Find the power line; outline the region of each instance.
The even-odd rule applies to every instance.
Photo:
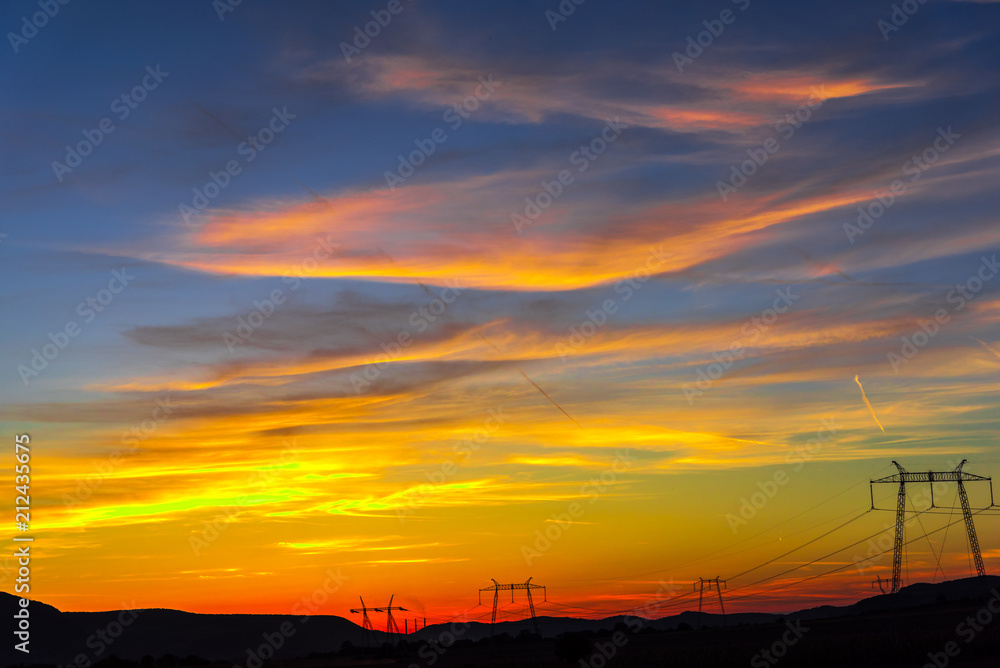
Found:
[[[619,608],[596,608],[584,606],[577,606],[558,603],[550,600],[548,604],[570,609],[574,609],[603,614],[607,614],[612,616],[630,614],[634,615],[638,612],[645,612],[647,608],[656,607],[658,612],[664,609],[674,609],[681,605],[685,605],[689,602],[680,600],[692,595],[697,592],[693,590],[680,595],[674,596],[666,601],[653,601],[623,609]]]
[[[506,583],[502,584],[493,579],[493,585],[479,590],[480,598],[483,591],[492,591],[494,595],[493,602],[491,628],[490,634],[492,636],[498,612],[499,595],[500,591],[511,591],[511,603],[514,603],[514,590],[525,590],[527,599],[527,605],[530,610],[531,619],[537,633],[538,628],[534,605],[531,591],[534,589],[542,589],[543,597],[547,601],[546,591],[545,587],[531,582],[532,578],[530,576],[527,581],[523,583]]]
[[[956,482],[957,486],[970,546],[970,552],[975,560],[977,575],[985,576],[985,569],[967,493],[965,487],[965,482],[989,482],[992,508],[993,502],[993,491],[991,478],[968,473],[962,470],[968,459],[963,459],[952,471],[943,471],[910,472],[894,460],[891,464],[896,467],[898,473],[885,477],[871,480],[871,507],[874,508],[873,490],[875,484],[893,484],[898,486],[891,587],[889,593],[896,593],[901,588],[901,572],[903,549],[905,507],[907,499],[906,483],[929,483],[931,492],[931,504],[933,508],[933,486],[935,482]]]
[[[811,565],[816,563],[876,536],[885,531],[885,529],[870,537],[846,546],[828,554],[783,572],[739,588],[743,589]],[[785,588],[838,572],[855,565],[853,562],[823,573],[808,577],[796,582],[760,592],[749,593],[742,596],[738,596],[730,599],[731,601],[740,600],[768,592]],[[949,526],[965,521],[960,519],[945,526],[928,533],[928,535],[944,530]],[[882,556],[890,552],[891,548],[874,555],[870,558]],[[923,536],[909,540],[904,545],[919,541]]]
[[[937,567],[933,574],[935,578],[938,570],[945,576],[941,563],[949,527],[964,520],[951,520],[957,507],[946,508],[934,506],[935,510],[913,511],[912,516],[918,519],[922,535],[901,544],[905,546],[926,539],[931,551],[937,562]],[[594,614],[616,615],[635,614],[646,612],[658,613],[667,610],[672,610],[694,602],[685,599],[696,592],[690,591],[664,600],[656,600],[626,608],[593,607],[558,603],[554,601],[546,601],[537,605],[549,605],[568,610],[578,610]],[[765,543],[731,553],[732,548],[754,540],[834,500],[865,482],[862,480],[821,502],[752,536],[698,558],[670,567],[639,574],[624,576],[616,580],[648,576],[695,562],[703,562],[714,555],[731,556],[764,547]],[[812,560],[797,565],[777,573],[737,587],[733,591],[743,591],[810,566],[872,539],[884,533],[888,528],[883,528],[873,534]],[[891,510],[875,508],[874,503],[872,508],[863,512],[784,553],[729,578],[736,579],[758,570],[811,545],[857,521],[873,510]],[[729,599],[731,601],[737,601],[788,588],[842,571],[856,564],[848,563],[833,569],[760,591],[747,592]],[[492,616],[494,624],[499,613],[502,618],[507,618],[509,613],[516,612],[504,610],[506,606],[497,606],[498,589],[527,588],[528,583],[518,583],[514,585],[498,585],[494,580],[494,586],[485,589],[494,591],[495,600]],[[924,514],[949,514],[949,522],[944,526],[928,532],[919,517]],[[810,531],[827,524],[838,520],[851,513],[847,513],[789,534],[793,536]],[[962,509],[968,515],[984,514],[994,516],[1000,513],[988,512],[1000,509],[1000,506],[992,505],[970,513],[966,507]],[[940,549],[937,553],[929,537],[941,531],[946,531]],[[609,581],[605,578],[595,579],[560,580],[560,582],[580,582]],[[899,547],[894,545],[894,548],[884,550],[867,558],[868,562]],[[471,618],[467,611],[447,620],[433,623],[446,623],[460,617]],[[470,619],[476,621],[492,613],[488,611]],[[925,475],[931,474],[911,474],[906,471],[906,476]],[[939,512],[950,509],[950,513]],[[916,482],[908,478],[907,482]],[[521,612],[524,608],[519,608],[517,612]],[[529,601],[528,607],[533,607]]]
[[[944,512],[930,511],[931,510],[920,511],[920,514],[941,515],[949,515],[953,516],[953,510],[961,510],[961,508],[945,508],[934,506],[941,510],[951,510],[952,512],[948,513]],[[869,509],[871,510],[885,512],[891,512],[895,513],[896,509],[884,508],[877,508]],[[988,506],[981,509],[975,514],[981,514],[985,511],[994,510],[996,506],[992,507]],[[992,512],[990,513],[985,513],[984,516],[1000,516],[1000,512]]]
[[[654,601],[624,609],[598,608],[585,606],[562,604],[550,600],[548,604],[567,609],[580,610],[593,613],[610,615],[635,614],[647,608],[656,607],[658,612],[677,608],[693,602],[682,600],[696,592],[691,591],[674,597],[668,601]],[[731,591],[744,590],[807,567],[874,538],[887,530],[882,528],[880,531],[817,558],[737,588]],[[793,582],[787,583],[761,591],[751,592],[729,598],[730,602],[737,601],[788,588],[842,571],[856,565],[852,563],[848,563],[825,572],[809,576]],[[933,534],[947,530],[951,525],[964,521],[960,519],[952,522],[945,526],[923,534],[904,543],[908,545],[924,539]],[[892,547],[868,558],[880,557],[890,552]],[[850,523],[848,522],[827,533],[827,535]],[[817,538],[801,546],[797,550],[819,539]],[[915,513],[915,515],[923,514],[928,511]],[[982,514],[981,510],[972,514]],[[866,514],[871,511],[866,511],[862,515]]]
[[[946,527],[945,533],[942,540],[941,552],[942,556],[946,545],[948,531],[947,527],[951,527],[949,523]],[[950,523],[953,516],[955,508],[953,506],[949,515],[949,521]],[[957,499],[958,495],[957,487],[955,493],[955,497],[953,500],[953,505]],[[946,577],[944,573],[942,567],[942,576]]]
[[[729,579],[736,579],[742,576],[759,569],[814,543],[851,524],[871,512],[866,510],[851,519],[797,547],[773,558],[757,566],[730,577]]]
[[[863,479],[821,502],[799,513],[753,535],[719,549],[696,558],[667,567],[644,573],[622,576],[612,581],[618,581],[658,574],[667,571],[675,571],[680,568],[695,563],[705,563],[709,558],[764,535],[836,499],[870,480]],[[829,522],[834,521],[854,512],[850,511],[817,525],[789,534],[789,537],[805,532]],[[551,580],[555,582],[596,582],[609,581],[608,577],[589,579]],[[762,544],[754,547],[719,556],[732,556],[765,546]],[[875,476],[891,466],[887,465],[876,471]]]
[[[920,528],[927,540],[932,556],[935,557],[937,565],[933,576],[936,580],[937,571],[941,569],[941,555],[935,553],[934,548],[924,526],[920,515],[916,515]],[[911,498],[908,498],[910,505],[914,512],[916,512],[916,508]],[[941,554],[943,554],[943,544],[942,546]],[[907,569],[908,567],[908,560],[907,562]],[[942,576],[944,576],[942,569]]]
[[[736,590],[744,589],[748,587],[756,585],[781,576],[830,557],[838,553],[872,539],[885,532],[888,529],[882,529],[877,532],[867,537],[829,553],[812,561],[805,563],[782,572],[762,579],[737,588]]]

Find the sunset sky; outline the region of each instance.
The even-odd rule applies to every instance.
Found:
[[[1000,265],[999,2],[930,1],[894,18],[892,2],[571,3],[546,2],[204,2],[68,3],[32,33],[35,2],[5,3],[1,106],[4,136],[0,254],[4,311],[0,411],[6,435],[31,434],[33,597],[67,611],[162,606],[198,612],[288,612],[339,569],[345,580],[318,612],[346,616],[362,595],[370,606],[395,601],[432,620],[481,615],[476,591],[495,580],[547,585],[546,614],[601,616],[647,603],[666,582],[685,595],[698,577],[729,577],[729,610],[788,610],[870,596],[872,578],[889,575],[889,554],[858,571],[870,536],[893,523],[891,512],[871,512],[792,554],[784,554],[869,509],[868,479],[891,474],[893,458],[910,470],[947,470],[967,457],[971,474],[1000,474]],[[908,581],[966,577],[970,566],[962,523],[908,546]],[[995,510],[976,519],[988,572],[1000,566]],[[961,518],[941,509],[907,529],[911,540]],[[972,484],[973,507],[989,506],[989,487]],[[893,507],[895,487],[874,490],[879,508]],[[504,609],[506,618],[525,614],[521,593]],[[13,592],[13,571],[0,559],[2,589]],[[958,504],[951,485],[936,500],[948,509]]]

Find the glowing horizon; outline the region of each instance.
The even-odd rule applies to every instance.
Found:
[[[221,20],[207,4],[107,9],[70,6],[10,58],[8,218],[0,230],[8,311],[2,415],[11,433],[31,435],[34,566],[30,597],[70,612],[156,606],[198,612],[289,613],[336,572],[345,579],[315,611],[349,618],[361,595],[370,606],[394,600],[430,620],[479,616],[478,590],[496,580],[546,585],[539,614],[597,617],[639,610],[667,588],[662,615],[687,610],[698,578],[727,578],[726,612],[783,611],[859,600],[890,572],[891,555],[869,557],[891,532],[896,490],[876,489],[873,513],[865,487],[895,460],[911,470],[945,470],[968,458],[967,471],[989,477],[1000,470],[996,381],[1000,366],[1000,228],[996,223],[1000,137],[992,120],[997,2],[930,3],[886,39],[877,27],[883,7],[812,8],[815,26],[804,32],[795,6],[726,2],[736,18],[697,55],[675,58],[718,12],[696,6],[645,8],[643,19],[589,2],[553,28],[537,6],[513,3],[506,11],[411,3],[357,54],[342,48],[373,9],[308,2],[299,11],[243,4]],[[959,515],[927,511],[908,530],[908,582],[966,577],[969,556]],[[1000,566],[995,513],[975,517],[988,573]],[[13,572],[0,555],[0,584],[13,593]],[[988,492],[969,485],[976,510],[989,505]],[[525,614],[520,592],[503,617]],[[138,86],[134,108],[115,103]]]

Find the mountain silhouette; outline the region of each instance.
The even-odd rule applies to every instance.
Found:
[[[49,605],[32,600],[29,606],[31,635],[30,656],[14,651],[9,642],[5,644],[3,665],[46,664],[83,668],[111,656],[137,661],[146,656],[199,657],[210,660],[223,660],[241,667],[256,667],[253,657],[285,659],[337,652],[345,642],[360,646],[362,629],[350,620],[331,615],[221,614],[200,614],[167,609],[146,609],[98,612],[62,612]],[[726,615],[688,611],[667,617],[643,621],[643,628],[661,631],[700,627],[717,629],[769,625],[788,620],[828,620],[866,616],[881,618],[912,609],[942,607],[958,602],[979,601],[990,595],[1000,597],[1000,577],[988,576],[932,584],[920,583],[905,587],[895,595],[877,595],[846,606],[824,606],[787,613],[737,613]],[[546,638],[575,633],[596,633],[622,627],[628,616],[619,615],[597,620],[547,616],[536,619],[541,636]],[[450,624],[435,624],[405,636],[409,643],[433,641],[456,628]],[[497,635],[517,636],[535,629],[532,620],[499,622],[492,632]],[[461,630],[461,640],[475,641],[491,636],[490,624],[474,622]],[[0,592],[5,617],[9,619],[20,609],[17,596]],[[376,631],[370,639],[375,643],[385,642],[386,634]]]

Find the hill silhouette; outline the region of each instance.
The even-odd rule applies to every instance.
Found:
[[[209,660],[220,659],[246,666],[249,652],[265,644],[272,646],[275,658],[286,658],[336,650],[346,641],[359,642],[361,627],[339,616],[317,615],[305,618],[300,615],[248,614],[200,614],[168,609],[141,609],[133,611],[84,612],[62,612],[51,606],[34,601],[29,605],[31,626],[30,659],[33,664],[45,663],[61,665],[95,663],[112,655],[125,659],[140,660],[145,656],[201,657]],[[18,607],[18,597],[0,592],[5,619],[10,619]],[[4,643],[5,665],[22,662],[27,658]],[[282,633],[282,624],[291,624],[292,634]],[[375,636],[380,642],[384,634],[376,631]],[[112,637],[118,630],[116,623],[122,627],[117,637]]]
[[[29,609],[32,629],[30,663],[86,667],[112,657],[139,662],[145,657],[195,657],[255,668],[254,656],[280,664],[311,655],[332,655],[348,643],[359,646],[362,632],[357,624],[336,615],[318,615],[306,618],[297,615],[201,614],[165,609],[95,612],[62,612],[44,603],[32,602]],[[895,618],[917,619],[918,614],[945,615],[963,607],[980,605],[991,596],[1000,597],[1000,577],[989,576],[933,584],[921,583],[906,587],[894,595],[877,595],[846,606],[823,606],[784,614],[760,613],[713,614],[690,611],[642,623],[642,642],[633,642],[633,648],[649,646],[655,652],[655,643],[648,638],[657,632],[674,632],[672,642],[683,636],[697,645],[699,637],[710,646],[699,650],[711,653],[715,644],[746,636],[749,648],[772,637],[774,626],[795,621],[855,626],[862,620],[876,620],[894,629]],[[597,620],[547,616],[537,618],[541,638],[553,639],[576,635],[589,638],[628,628],[629,617],[620,615]],[[404,637],[413,649],[439,640],[456,627],[437,623]],[[497,623],[494,634],[507,637],[527,636],[535,628],[530,620]],[[489,624],[471,623],[458,636],[464,646],[490,637]],[[5,666],[26,663],[27,657],[5,645]],[[0,592],[5,616],[17,611],[18,597]],[[954,624],[944,624],[942,638],[954,633]],[[379,644],[387,639],[384,633],[374,632],[374,640]],[[1000,615],[991,633],[1000,637]],[[689,632],[696,625],[708,629],[700,634]],[[450,658],[463,654],[456,649]]]

